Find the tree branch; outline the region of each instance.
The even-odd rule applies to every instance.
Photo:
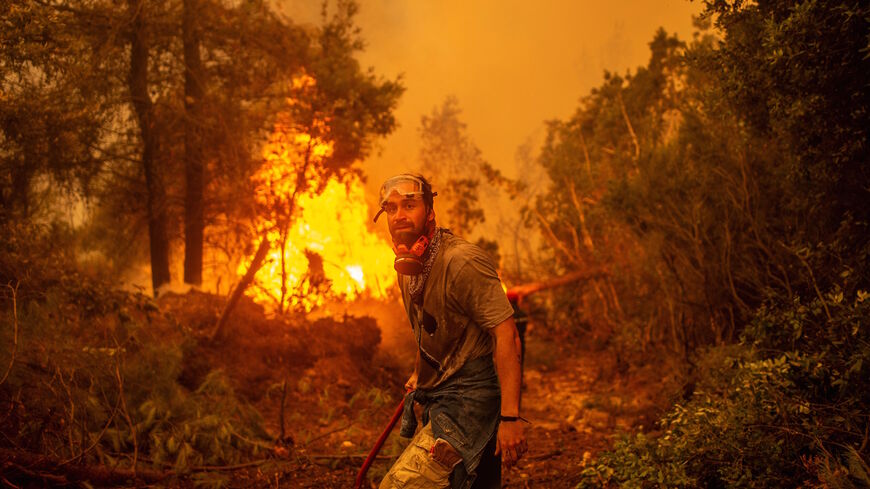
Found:
[[[547,233],[547,234],[554,246],[564,253],[571,262],[578,265],[580,264],[578,257],[571,253],[563,243],[556,237],[549,224],[539,212],[535,210],[535,214]]]
[[[0,447],[0,459],[12,464],[6,467],[7,471],[18,470],[24,474],[31,475],[35,472],[38,477],[59,481],[58,477],[63,477],[67,482],[74,481],[86,481],[95,485],[128,485],[130,480],[139,480],[149,483],[157,483],[174,473],[172,472],[145,470],[132,471],[126,469],[110,468],[99,465],[82,465],[72,464],[62,465],[59,460],[48,456],[27,452],[19,449],[13,450]],[[59,472],[62,476],[55,475]]]
[[[626,107],[623,99],[621,89],[617,94],[622,114],[625,121],[635,149],[633,160],[635,163],[635,168],[637,171],[637,164],[640,154],[640,148],[638,139],[628,115]]]

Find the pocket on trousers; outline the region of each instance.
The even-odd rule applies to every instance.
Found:
[[[449,476],[452,469],[446,467],[432,458],[428,452],[428,446],[416,445],[413,452],[400,467],[396,467],[389,475],[394,486],[401,489],[424,489],[449,488]]]

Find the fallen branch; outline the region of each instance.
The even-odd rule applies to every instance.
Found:
[[[527,296],[542,290],[553,288],[576,281],[589,280],[609,275],[602,269],[596,268],[594,269],[577,271],[566,275],[549,280],[523,284],[512,288],[508,291],[515,293],[520,296]]]
[[[312,454],[307,457],[313,459],[365,459],[369,454],[348,454],[344,455],[330,454],[320,454],[318,455]],[[385,455],[379,455],[374,458],[380,460],[389,460],[395,458],[395,456]]]
[[[232,293],[217,323],[209,336],[209,341],[222,340],[226,333],[225,328],[228,318],[247,288],[254,280],[256,274],[262,266],[271,246],[268,236],[268,232],[264,231],[263,236],[250,265],[245,274]],[[301,193],[308,191],[311,182],[307,177],[307,171],[311,163],[312,139],[309,139],[304,158],[304,164],[296,173],[296,185],[287,205],[286,215],[290,217],[291,223],[296,209],[297,200]]]
[[[324,438],[332,434],[348,429],[353,426],[354,422],[351,422],[337,428],[321,434],[305,442],[302,446],[307,446],[316,441]]]
[[[139,480],[148,483],[157,483],[174,474],[170,471],[160,471],[141,469],[134,471],[126,469],[112,468],[100,465],[87,465],[73,464],[61,465],[61,461],[49,456],[22,451],[0,448],[0,458],[4,472],[8,474],[16,470],[29,476],[36,476],[49,480],[69,482],[81,481],[96,485],[127,485],[131,481]]]
[[[529,460],[534,460],[536,461],[543,460],[558,456],[564,452],[560,449],[557,449],[543,454],[526,457]]]
[[[187,466],[186,469],[192,472],[210,472],[233,471],[259,466],[271,461],[276,461],[276,459],[261,459],[248,462],[244,462],[236,464],[220,466],[221,465],[195,465]],[[154,465],[158,465],[170,468],[176,466],[172,463],[166,462],[160,462],[144,457],[140,457],[140,460]]]
[[[255,275],[262,265],[266,257],[270,247],[270,241],[264,236],[257,249],[251,264],[243,277],[232,293],[216,325],[209,335],[209,341],[221,340],[225,334],[225,327],[229,317],[244,292],[253,280]]]

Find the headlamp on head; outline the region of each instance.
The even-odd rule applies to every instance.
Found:
[[[373,219],[375,223],[383,212],[387,212],[387,201],[389,197],[395,193],[404,199],[419,199],[423,200],[425,205],[432,207],[432,198],[438,194],[432,192],[429,184],[422,178],[418,176],[410,174],[400,174],[385,181],[381,187],[379,194],[379,210]],[[430,195],[427,200],[427,193]]]

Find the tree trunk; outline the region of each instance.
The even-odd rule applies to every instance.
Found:
[[[228,318],[240,299],[243,293],[252,282],[256,273],[261,267],[270,247],[270,243],[264,232],[264,237],[259,245],[251,264],[246,273],[233,291],[217,323],[209,336],[209,340],[221,340],[225,334],[225,328]]]
[[[165,192],[155,160],[157,152],[157,139],[154,132],[154,118],[152,102],[148,93],[148,67],[149,49],[143,10],[144,0],[128,0],[131,17],[130,69],[128,82],[132,104],[137,115],[143,144],[141,158],[146,181],[147,205],[152,281],[155,297],[159,287],[170,281],[169,258],[169,246],[167,228],[167,216]]]
[[[225,328],[228,318],[246,289],[253,281],[268,253],[271,244],[268,238],[268,230],[263,230],[263,236],[251,264],[243,277],[232,293],[217,323],[209,336],[210,341],[221,340],[226,333]],[[289,200],[286,209],[286,214],[288,221],[287,228],[288,230],[293,221],[297,200],[300,194],[308,189],[308,183],[306,179],[306,173],[310,163],[312,145],[310,139],[304,158],[304,164],[297,172],[295,189]]]
[[[184,157],[186,190],[185,199],[185,240],[184,283],[200,286],[202,282],[204,221],[204,180],[203,127],[204,121],[203,112],[205,73],[200,55],[200,31],[197,24],[197,19],[200,14],[200,2],[196,0],[184,0],[183,5],[182,32],[185,68],[184,73],[185,80]]]

